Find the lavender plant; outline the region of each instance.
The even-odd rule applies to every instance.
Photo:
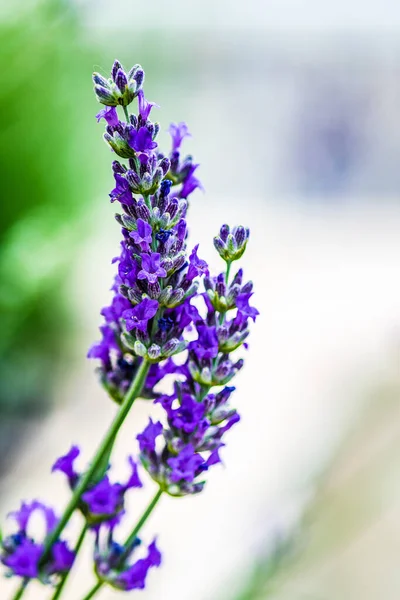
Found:
[[[1,561],[7,570],[6,575],[21,578],[14,600],[21,598],[32,579],[54,587],[53,600],[61,596],[77,555],[88,532],[94,537],[93,564],[97,582],[83,598],[89,600],[106,584],[122,591],[144,588],[149,570],[162,564],[156,537],[146,545],[138,535],[163,494],[178,497],[201,492],[204,488],[206,470],[221,462],[220,453],[227,431],[241,418],[229,401],[235,388],[228,385],[244,364],[235,351],[246,344],[249,320],[255,320],[259,312],[251,305],[252,282],[244,282],[241,268],[231,278],[231,266],[245,251],[249,236],[248,228],[223,225],[214,240],[215,248],[225,262],[225,271],[215,276],[210,275],[207,263],[198,256],[198,244],[190,252],[187,246],[188,230],[187,226],[188,198],[201,185],[195,174],[198,166],[190,156],[181,157],[181,145],[190,132],[184,123],[170,126],[172,149],[168,156],[159,151],[157,140],[160,125],[150,120],[150,113],[156,105],[146,99],[143,91],[144,71],[138,64],[128,72],[115,60],[109,80],[95,72],[93,78],[97,100],[105,106],[96,116],[106,122],[105,140],[119,160],[112,163],[115,186],[110,194],[111,202],[118,202],[121,210],[116,216],[122,235],[111,304],[102,310],[101,340],[91,347],[88,357],[99,361],[98,372],[104,388],[118,406],[115,416],[99,445],[97,452],[83,472],[76,469],[76,461],[81,451],[75,446],[55,461],[52,470],[64,474],[71,491],[70,499],[61,516],[39,501],[23,502],[20,509],[8,515],[17,523],[13,531],[1,540]],[[130,474],[126,482],[112,482],[111,469],[113,447],[119,431],[137,398],[152,400],[161,405],[166,418],[155,422],[150,418],[147,426],[137,437],[138,457],[128,457]],[[125,496],[143,485],[140,470],[148,473],[156,485],[155,495],[131,532],[126,536]],[[64,538],[64,532],[72,517],[79,512],[83,525],[79,539],[73,544]],[[33,513],[41,514],[45,523],[45,534],[40,540],[33,536],[30,524]],[[165,394],[164,378],[168,375],[174,382],[169,394]],[[128,109],[137,98],[138,113],[134,114]]]

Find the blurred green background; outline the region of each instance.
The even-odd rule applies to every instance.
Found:
[[[88,116],[94,110],[89,77],[93,62],[93,46],[89,50],[82,41],[81,28],[71,7],[60,0],[48,0],[39,4],[25,5],[1,21],[0,30],[2,86],[0,92],[0,108],[3,123],[0,133],[0,166],[2,193],[0,224],[0,302],[1,324],[0,349],[0,456],[5,457],[27,417],[44,411],[51,401],[52,391],[57,374],[64,364],[75,322],[72,317],[64,282],[78,251],[100,182],[96,167],[96,157],[102,149],[93,135]]]

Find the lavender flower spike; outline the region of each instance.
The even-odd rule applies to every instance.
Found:
[[[200,493],[205,487],[208,470],[220,464],[228,433],[241,419],[231,400],[235,388],[229,384],[243,366],[244,360],[235,354],[242,348],[247,349],[251,323],[259,314],[253,303],[253,283],[244,281],[242,269],[231,275],[231,265],[244,254],[249,238],[249,230],[242,226],[222,225],[213,245],[226,264],[224,271],[212,276],[198,244],[187,246],[189,199],[195,190],[202,187],[197,175],[198,164],[182,153],[183,141],[190,135],[186,124],[171,125],[172,149],[165,154],[158,145],[159,124],[149,120],[155,103],[147,101],[143,87],[145,75],[139,64],[128,70],[116,59],[109,78],[93,73],[95,97],[104,107],[96,115],[98,122],[105,123],[104,139],[113,153],[112,174],[115,182],[110,197],[119,210],[115,217],[122,233],[118,256],[113,259],[115,271],[110,304],[102,309],[101,339],[90,348],[87,356],[98,361],[98,371],[103,388],[117,405],[114,418],[85,470],[79,470],[76,463],[81,450],[75,445],[53,463],[52,471],[63,473],[69,486],[70,498],[61,517],[51,508],[37,500],[22,503],[20,509],[8,515],[15,521],[15,529],[0,541],[0,561],[10,575],[22,579],[14,599],[21,599],[30,580],[55,586],[53,600],[60,599],[69,574],[87,532],[94,537],[93,561],[97,582],[84,598],[93,598],[105,584],[124,592],[145,588],[151,570],[161,565],[161,554],[156,538],[146,547],[138,536],[163,494],[178,497]],[[115,481],[109,465],[114,464],[113,449],[120,430],[135,401],[140,398],[154,400],[163,414],[159,421],[150,418],[144,430],[137,435],[138,457],[128,457],[129,471],[122,481]],[[118,528],[125,530],[126,494],[142,488],[144,472],[156,483],[157,491],[124,542],[118,539]],[[82,530],[73,548],[64,537],[64,530],[74,515],[82,522]],[[32,515],[42,517],[44,536],[32,536]],[[162,394],[166,377],[173,381],[170,395]],[[130,110],[137,97],[137,114]]]

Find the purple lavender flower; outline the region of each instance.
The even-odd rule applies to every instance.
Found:
[[[194,190],[198,188],[203,189],[201,182],[194,176],[194,172],[198,167],[200,165],[191,165],[190,169],[184,180],[183,185],[180,192],[180,198],[187,198]]]
[[[132,193],[128,181],[121,175],[117,173],[114,173],[115,183],[116,181],[116,186],[110,193],[111,202],[118,200],[122,204],[129,205],[133,205]]]
[[[127,310],[123,312],[122,316],[126,323],[126,327],[128,331],[135,329],[146,333],[148,321],[153,317],[154,317],[158,309],[159,303],[155,300],[151,300],[146,297],[143,301],[132,309]]]
[[[183,433],[190,434],[197,428],[205,415],[206,405],[203,403],[199,403],[188,394],[183,394],[180,406],[174,409],[171,405],[167,410],[168,419],[172,427],[183,432]]]
[[[140,246],[143,251],[149,251],[149,245],[152,241],[152,229],[151,225],[139,218],[137,221],[137,230],[132,231],[129,235],[133,239],[136,244]]]
[[[191,254],[189,258],[189,268],[186,276],[188,280],[192,280],[196,277],[203,274],[208,275],[209,271],[208,270],[208,266],[207,262],[201,259],[197,256],[197,252],[199,247],[199,243],[193,249]]]
[[[150,417],[149,423],[143,432],[136,437],[139,442],[140,450],[143,452],[154,452],[156,444],[156,440],[158,436],[162,433],[163,428],[161,422],[154,423]]]
[[[176,483],[183,481],[191,483],[199,472],[199,467],[205,464],[202,457],[194,451],[193,445],[189,445],[182,449],[178,455],[178,456],[167,459],[167,464],[171,467],[170,480],[171,482]]]
[[[145,557],[139,559],[132,563],[132,559],[141,546],[141,542],[137,538],[128,546],[122,545],[114,540],[114,534],[113,529],[109,529],[103,525],[97,533],[94,556],[96,573],[101,581],[105,581],[110,585],[119,590],[127,591],[144,588],[149,570],[153,567],[159,567],[161,563],[161,554],[156,544],[156,539],[151,543],[147,549],[147,553]]]
[[[49,574],[60,573],[60,574],[65,573],[69,571],[73,565],[75,558],[75,553],[70,549],[65,541],[58,541],[53,545],[51,550],[52,560],[49,565]]]
[[[131,566],[118,575],[118,576],[115,580],[115,586],[125,591],[130,591],[134,589],[144,589],[148,572],[151,568],[160,566],[161,562],[161,554],[156,545],[156,541],[154,540],[148,549],[148,553],[146,557],[137,561]]]
[[[122,497],[121,488],[120,484],[111,484],[107,476],[82,495],[82,499],[88,507],[89,511],[91,515],[111,518],[121,511]]]
[[[75,556],[74,552],[70,549],[65,541],[60,540],[53,546],[49,555],[42,564],[44,549],[43,541],[37,541],[31,538],[28,532],[29,523],[33,514],[38,511],[42,513],[45,523],[45,536],[49,535],[57,525],[58,519],[55,514],[54,510],[35,500],[28,504],[23,502],[20,509],[9,514],[18,524],[18,532],[3,539],[0,543],[0,561],[10,569],[11,574],[28,579],[40,578],[44,582],[48,582],[49,575],[60,575],[68,571],[72,566]]]
[[[138,94],[138,104],[139,112],[140,116],[145,123],[149,117],[152,108],[155,107],[159,108],[159,107],[156,103],[147,101],[145,98],[143,90],[140,90]]]
[[[115,127],[118,125],[119,121],[117,111],[115,107],[114,106],[110,106],[101,110],[96,116],[98,123],[101,119],[105,119],[108,125]]]
[[[56,460],[52,468],[52,472],[59,471],[64,473],[67,477],[69,481],[70,487],[73,488],[78,478],[78,474],[74,468],[74,463],[80,453],[79,446],[73,445],[70,450],[66,455],[62,456]]]
[[[17,547],[13,553],[2,559],[3,564],[11,569],[11,570],[14,575],[30,579],[36,579],[39,575],[39,563],[43,550],[43,546],[35,543],[27,539],[24,539],[21,544]]]
[[[256,308],[249,305],[249,301],[253,293],[241,293],[236,298],[236,305],[239,311],[255,321],[257,316],[259,315],[259,311]]]
[[[183,140],[187,137],[191,137],[191,134],[189,133],[188,126],[183,121],[178,124],[171,124],[169,128],[169,132],[172,138],[172,151],[179,150]]]
[[[138,129],[140,130],[133,129],[131,130],[128,142],[131,148],[138,152],[144,152],[153,150],[157,147],[157,143],[153,141],[151,132],[148,128],[143,126]]]
[[[206,359],[215,358],[218,354],[218,340],[215,326],[210,327],[202,325],[197,326],[197,331],[199,336],[197,340],[190,343],[189,348],[194,351],[199,360]]]
[[[154,253],[149,254],[145,253],[142,256],[142,268],[137,275],[138,279],[146,279],[150,283],[155,283],[159,277],[166,277],[167,273],[165,269],[160,266],[161,254],[152,252]]]

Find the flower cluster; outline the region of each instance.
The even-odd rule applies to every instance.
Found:
[[[39,542],[32,538],[29,527],[33,514],[39,511],[44,519],[46,536],[54,529],[58,522],[58,518],[53,510],[38,501],[33,501],[29,504],[23,503],[18,511],[13,512],[8,515],[15,520],[18,526],[18,530],[1,541],[1,562],[9,568],[10,574],[21,577],[27,580],[36,578],[45,583],[57,582],[58,577],[69,571],[75,559],[75,554],[68,546],[67,542],[59,540],[53,545],[50,555],[42,562],[44,551],[44,539]]]
[[[95,570],[99,580],[107,583],[117,589],[125,591],[130,591],[134,589],[144,589],[147,575],[150,568],[160,566],[161,562],[161,554],[156,545],[156,539],[149,545],[146,556],[131,563],[131,559],[136,553],[136,549],[141,546],[141,540],[136,537],[130,545],[121,545],[114,540],[114,535],[113,528],[103,528],[96,536],[94,559],[95,563]]]
[[[227,385],[243,366],[243,359],[233,360],[231,354],[243,344],[249,333],[248,322],[250,318],[256,320],[258,310],[248,304],[252,293],[252,282],[242,283],[243,273],[240,269],[230,284],[223,273],[214,278],[206,277],[204,282],[206,290],[202,295],[205,302],[205,318],[201,317],[199,311],[193,307],[192,324],[198,338],[189,343],[187,358],[183,365],[169,364],[169,371],[180,377],[171,396],[160,396],[156,401],[162,405],[166,414],[166,427],[159,421],[155,423],[151,420],[146,428],[138,437],[142,463],[153,479],[170,495],[177,496],[200,492],[204,486],[203,474],[209,467],[220,462],[219,451],[224,444],[222,440],[224,435],[240,418],[236,410],[230,407],[229,400],[234,388]],[[218,393],[209,393],[214,386],[219,388]],[[228,318],[231,311],[233,316]]]
[[[88,356],[101,360],[100,374],[104,385],[116,402],[121,402],[136,374],[140,358],[145,357],[154,364],[184,350],[183,330],[191,320],[185,301],[196,293],[198,284],[197,277],[208,272],[206,263],[197,257],[197,246],[188,257],[186,245],[187,230],[186,217],[189,194],[201,185],[194,175],[196,167],[189,156],[180,161],[180,145],[189,134],[185,124],[171,125],[172,149],[169,158],[157,150],[156,137],[160,127],[149,120],[150,111],[154,104],[146,101],[142,88],[135,92],[138,98],[138,115],[129,115],[126,124],[120,121],[115,107],[118,103],[116,99],[104,101],[104,94],[98,92],[99,75],[94,74],[95,90],[100,102],[109,105],[96,116],[107,121],[105,139],[117,155],[128,160],[128,167],[114,160],[113,171],[116,185],[110,194],[112,203],[117,200],[121,205],[122,213],[115,215],[122,228],[121,254],[115,260],[118,270],[112,290],[114,294],[111,305],[101,310],[106,323],[101,328],[102,340],[90,349]],[[119,73],[125,73],[117,60],[114,65],[109,85],[115,96]],[[147,385],[142,394],[151,398],[152,388]],[[145,75],[140,67],[134,67],[133,72],[141,73],[140,86]],[[138,199],[133,194],[143,194]],[[121,78],[129,81],[129,75]],[[177,186],[176,194],[171,192]],[[153,369],[154,377],[158,371]]]
[[[105,320],[101,328],[102,339],[90,348],[87,357],[98,360],[101,380],[108,393],[120,406],[92,461],[84,471],[77,470],[75,462],[81,452],[76,445],[54,463],[52,470],[62,472],[67,479],[72,497],[59,521],[53,511],[37,501],[23,505],[13,516],[18,524],[18,531],[0,542],[0,560],[12,574],[23,578],[20,597],[31,578],[58,586],[54,596],[58,599],[87,530],[95,536],[93,560],[97,583],[86,597],[91,599],[105,583],[123,592],[144,588],[149,569],[161,565],[161,555],[155,539],[144,551],[138,534],[162,495],[181,496],[198,493],[205,487],[204,473],[212,466],[221,462],[220,452],[225,443],[225,435],[240,419],[237,410],[231,406],[232,380],[243,366],[243,359],[236,354],[241,346],[247,348],[250,320],[256,321],[258,311],[251,303],[253,284],[244,281],[242,268],[230,277],[232,263],[243,255],[249,238],[248,228],[223,225],[214,240],[215,248],[225,262],[225,270],[216,276],[210,275],[208,265],[199,255],[199,247],[188,248],[187,212],[189,195],[201,185],[196,176],[197,166],[190,156],[181,157],[181,144],[190,135],[184,123],[170,125],[172,146],[168,156],[159,151],[157,140],[160,126],[149,119],[155,104],[146,99],[143,91],[144,71],[138,64],[128,72],[115,60],[109,80],[96,72],[93,76],[96,97],[105,107],[95,116],[106,121],[105,141],[118,158],[112,165],[115,185],[110,194],[111,202],[118,202],[119,210],[116,219],[121,228],[122,239],[119,256],[114,259],[117,271],[112,288],[112,302],[100,312]],[[123,543],[116,540],[116,528],[125,527],[125,499],[129,490],[142,487],[137,462],[129,456],[130,473],[125,483],[113,482],[109,475],[109,464],[117,434],[137,397],[154,400],[163,409],[164,419],[154,422],[152,418],[138,437],[140,464],[157,484],[158,490],[136,526]],[[60,536],[71,518],[76,512],[85,524],[73,552]],[[32,514],[40,510],[46,522],[46,535],[41,542],[34,541],[29,526]],[[164,394],[167,375],[174,380],[171,395]],[[128,108],[137,98],[137,114],[130,113]]]
[[[139,477],[137,466],[132,457],[128,458],[131,470],[131,473],[126,483],[111,483],[108,475],[106,473],[99,481],[93,481],[87,488],[80,500],[78,507],[85,518],[88,525],[93,528],[97,528],[102,523],[106,522],[110,525],[114,526],[118,524],[124,513],[124,498],[129,489],[142,487],[142,483]],[[60,471],[67,477],[70,488],[73,492],[79,482],[81,475],[74,469],[74,463],[80,453],[78,446],[72,446],[69,452],[65,455],[56,460],[52,468],[53,471]]]

